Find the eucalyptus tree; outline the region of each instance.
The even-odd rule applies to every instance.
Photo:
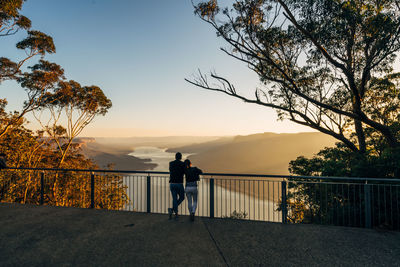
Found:
[[[13,35],[22,30],[27,31],[28,35],[26,38],[16,44],[16,48],[20,49],[25,51],[26,57],[23,58],[15,62],[5,57],[0,57],[0,82],[6,79],[15,79],[20,72],[22,66],[30,59],[37,55],[43,56],[47,53],[55,53],[55,46],[51,37],[39,31],[31,30],[31,23],[30,19],[20,14],[24,1],[25,0],[0,0],[0,37],[5,37]]]
[[[14,61],[6,57],[0,57],[0,84],[5,80],[14,80],[21,83],[26,82],[27,76],[35,76],[40,67],[43,62],[31,68],[32,74],[25,73],[21,70],[24,64],[34,57],[38,55],[42,57],[48,53],[55,53],[55,46],[51,37],[39,31],[31,30],[31,21],[26,17],[20,14],[24,1],[22,0],[0,0],[0,37],[4,38],[8,36],[13,35],[22,30],[27,32],[27,36],[22,40],[16,44],[16,48],[25,51],[25,57],[16,61]],[[11,113],[6,112],[7,99],[0,99],[0,137],[3,137],[5,133],[9,130],[12,125],[18,125],[23,118],[25,114],[31,111],[39,106],[37,101],[41,99],[36,97],[39,89],[35,87],[32,92],[27,86],[22,85],[26,89],[29,99],[25,102],[22,110]],[[42,81],[45,83],[48,81]]]
[[[20,13],[25,0],[0,0],[0,38],[6,38],[19,32],[26,32],[26,37],[16,44],[16,48],[25,52],[25,56],[19,59],[11,59],[2,55],[0,57],[0,84],[6,80],[14,80],[27,92],[27,98],[23,104],[22,111],[6,112],[7,100],[0,97],[0,152],[7,154],[9,165],[15,167],[46,167],[53,168],[63,164],[73,168],[92,169],[97,168],[96,164],[82,154],[78,145],[71,142],[97,115],[105,115],[111,106],[111,102],[98,86],[82,86],[77,82],[65,80],[64,71],[59,65],[44,60],[44,55],[56,52],[52,37],[41,32],[31,29],[31,21]],[[90,184],[83,174],[75,174],[57,173],[52,177],[47,177],[47,182],[44,198],[46,203],[53,205],[88,207],[90,203],[87,193]],[[41,182],[31,171],[17,171],[0,173],[0,202],[39,203]],[[111,176],[112,185],[102,185],[96,186],[96,208],[121,209],[129,200],[126,195],[126,189],[120,177]],[[38,116],[38,112],[47,113],[47,117],[40,121],[45,128],[35,133],[25,127],[25,116],[29,111]],[[29,61],[34,61],[33,66],[25,68]],[[35,56],[41,57],[37,62]]]
[[[96,116],[100,115],[104,116],[112,106],[111,100],[107,98],[102,90],[97,86],[82,86],[76,81],[71,80],[69,81],[60,81],[52,90],[45,95],[40,108],[41,113],[40,116],[35,116],[41,124],[46,133],[55,141],[60,155],[60,159],[58,163],[58,168],[62,165],[74,139],[78,136],[87,125],[91,123]]]
[[[31,21],[26,17],[20,14],[20,11],[23,5],[24,0],[0,0],[0,36],[7,36],[16,34],[20,29],[29,29],[31,26]]]
[[[112,103],[98,86],[82,86],[74,81],[65,81],[64,71],[59,65],[47,61],[42,58],[47,54],[56,52],[55,46],[51,37],[39,31],[31,30],[31,21],[20,13],[25,0],[0,0],[0,37],[5,37],[15,34],[19,31],[27,31],[27,37],[16,44],[16,48],[25,51],[26,56],[15,62],[5,57],[0,57],[0,83],[5,80],[15,80],[27,92],[27,99],[24,103],[22,110],[9,113],[6,112],[7,99],[0,99],[0,137],[4,136],[13,127],[17,128],[21,126],[27,113],[37,111],[48,113],[47,122],[39,119],[45,131],[56,143],[61,154],[59,165],[64,161],[73,139],[98,115],[105,115]],[[22,66],[29,60],[38,55],[42,57],[37,63],[23,71]],[[60,121],[65,122],[65,127],[60,125]],[[62,140],[67,140],[65,144]]]
[[[20,15],[20,10],[23,4],[23,0],[17,1],[5,1],[1,0],[0,3],[0,37],[10,36],[16,34],[20,29],[27,30],[31,27],[31,21],[27,17]],[[0,82],[5,79],[13,77],[18,71],[18,64],[14,62],[7,58],[0,57]]]
[[[44,102],[48,100],[46,96],[64,77],[64,70],[58,65],[41,59],[38,64],[33,65],[32,67],[28,67],[29,72],[25,72],[19,75],[20,76],[17,80],[25,90],[28,98],[25,102],[21,111],[10,114],[6,114],[4,110],[6,102],[3,105],[3,120],[0,126],[0,138],[13,126],[18,126],[19,122],[21,122],[26,114],[35,110],[43,106]]]
[[[261,83],[260,88],[253,89],[254,97],[249,97],[247,93],[238,89],[226,78],[212,71],[208,76],[200,72],[187,81],[201,88],[224,93],[247,102],[275,109],[280,119],[288,119],[296,123],[307,126],[334,137],[356,153],[365,154],[369,149],[368,139],[382,139],[385,147],[396,148],[400,146],[399,126],[400,122],[399,112],[400,94],[398,85],[399,74],[395,72],[393,67],[400,48],[400,3],[396,0],[236,0],[231,7],[220,8],[216,0],[201,2],[194,6],[196,15],[215,29],[218,37],[226,41],[228,46],[221,48],[226,54],[244,63],[252,70],[257,73]]]
[[[55,46],[51,37],[39,31],[30,30],[27,37],[21,41],[16,44],[16,48],[20,49],[25,51],[26,57],[16,62],[4,57],[0,57],[0,82],[6,80],[17,79],[21,73],[21,69],[24,64],[30,59],[37,55],[41,55],[42,57],[47,53],[55,53]]]

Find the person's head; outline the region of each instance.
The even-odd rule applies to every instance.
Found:
[[[177,152],[175,156],[176,161],[177,160],[181,160],[182,158],[182,154],[179,152]]]
[[[5,158],[6,156],[6,154],[4,153],[0,153],[0,158]]]
[[[191,167],[191,163],[189,159],[186,159],[184,162],[186,167],[188,168]]]

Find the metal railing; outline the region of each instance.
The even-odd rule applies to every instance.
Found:
[[[396,179],[296,176],[284,175],[269,175],[206,173],[201,177],[198,187],[198,216],[255,220],[288,223],[311,223],[371,228],[378,227],[400,230],[400,179]],[[169,189],[169,172],[65,169],[33,168],[10,168],[0,171],[0,202],[31,203],[45,205],[121,210],[154,213],[167,213],[168,207],[172,206],[172,199]],[[180,214],[188,214],[186,200],[179,208]]]

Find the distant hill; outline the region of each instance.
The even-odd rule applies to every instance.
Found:
[[[155,168],[157,164],[149,163],[150,159],[141,159],[128,155],[132,150],[128,148],[121,145],[111,145],[103,144],[99,143],[94,140],[88,141],[87,143],[85,139],[81,139],[82,143],[81,148],[85,156],[95,161],[100,169],[104,169],[112,165],[114,169],[119,170],[146,170]]]
[[[219,139],[221,137],[215,136],[166,136],[164,137],[140,137],[118,138],[95,138],[97,144],[105,145],[109,147],[116,148],[120,148],[129,149],[131,153],[135,147],[142,146],[150,146],[162,148],[167,148],[179,146],[183,146],[187,145],[207,142]]]
[[[179,147],[171,148],[167,149],[167,152],[177,152],[193,154],[194,153],[198,154],[204,152],[206,152],[212,149],[215,149],[221,146],[230,144],[236,137],[223,137],[207,142],[197,143],[183,146]]]
[[[264,133],[245,136],[237,136],[233,138],[223,138],[209,142],[172,148],[168,151],[175,152],[196,153],[189,157],[193,164],[207,172],[249,173],[260,174],[288,174],[288,165],[290,161],[302,155],[308,157],[313,155],[323,148],[333,146],[336,140],[330,136],[320,133],[303,133],[289,134]]]

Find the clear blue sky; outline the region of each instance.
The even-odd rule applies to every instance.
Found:
[[[33,28],[51,35],[55,41],[57,53],[45,58],[59,64],[65,69],[67,78],[75,80],[84,85],[99,85],[113,102],[113,107],[105,117],[97,118],[82,134],[86,136],[117,136],[176,135],[226,135],[247,134],[263,132],[287,132],[310,131],[310,129],[288,122],[277,122],[275,111],[242,102],[225,95],[199,89],[185,82],[184,77],[190,77],[199,68],[203,71],[215,70],[220,74],[226,76],[241,90],[253,94],[254,89],[258,84],[257,76],[241,63],[227,56],[218,49],[226,44],[218,39],[213,29],[194,15],[190,0],[148,0],[144,1],[118,0],[28,0],[21,12],[32,20]],[[23,89],[11,81],[1,84],[2,95],[8,99],[10,110],[20,108],[25,97]],[[22,57],[22,53],[15,49],[15,43],[25,37],[23,33],[3,39],[1,45],[2,56],[16,60]],[[31,128],[37,127],[32,117]],[[227,1],[218,1],[222,4]]]

